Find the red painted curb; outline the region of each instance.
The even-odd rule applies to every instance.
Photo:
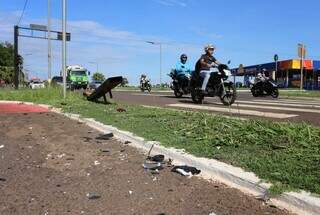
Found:
[[[23,104],[24,103],[19,104],[15,103],[2,103],[4,104],[0,104],[0,114],[17,113],[40,113],[49,112],[49,108],[48,110],[47,108],[35,105]]]

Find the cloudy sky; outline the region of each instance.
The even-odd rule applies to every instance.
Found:
[[[168,81],[166,75],[174,65],[182,53],[187,53],[192,65],[202,53],[204,44],[213,43],[217,48],[216,56],[220,61],[225,62],[231,58],[232,66],[236,67],[241,63],[245,65],[270,62],[276,52],[282,60],[296,57],[297,43],[302,42],[307,45],[309,58],[320,59],[320,32],[318,23],[320,19],[319,10],[320,2],[316,0],[305,0],[302,5],[289,0],[276,1],[234,0],[93,0],[89,1],[77,0],[67,0],[68,6],[68,16],[67,31],[71,32],[72,38],[68,45],[68,65],[75,64],[81,64],[94,73],[96,65],[88,62],[99,62],[99,71],[108,76],[121,75],[128,77],[129,81],[134,84],[138,82],[138,78],[141,73],[145,73],[149,75],[154,83],[159,82],[159,46],[146,43],[146,41],[162,42],[163,46],[163,79]],[[33,76],[47,77],[47,41],[38,39],[20,38],[19,53],[24,56],[26,67]],[[18,21],[21,15],[25,0],[0,0],[0,41],[13,41],[13,27]],[[27,26],[31,23],[46,24],[47,20],[47,0],[28,0],[25,12],[19,26]],[[52,0],[52,20],[53,30],[61,30],[61,0]],[[53,40],[53,73],[58,75],[61,67],[61,42]]]

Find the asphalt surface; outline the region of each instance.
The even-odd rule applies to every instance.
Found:
[[[226,214],[247,215],[288,214],[287,212],[268,205],[263,202],[217,182],[203,180],[197,177],[188,178],[177,174],[170,171],[172,167],[166,166],[157,175],[144,170],[142,166],[145,156],[128,144],[113,139],[105,140],[97,138],[103,135],[85,125],[53,113],[34,113],[29,109],[24,113],[20,108],[21,113],[0,112],[0,215],[32,215],[37,214],[48,215],[55,214],[59,215],[68,214],[119,214],[123,215],[130,214],[170,215],[179,214],[193,215],[202,214],[206,215],[211,214],[221,215]]]
[[[320,127],[320,100],[308,99],[284,98],[279,97],[277,100],[270,97],[253,97],[249,92],[238,92],[238,96],[236,102],[230,107],[223,106],[219,99],[220,98],[210,98],[206,97],[203,104],[194,104],[189,95],[179,99],[174,97],[173,93],[169,92],[155,92],[151,93],[131,92],[113,92],[114,100],[118,102],[130,104],[135,104],[149,106],[155,106],[169,108],[185,109],[187,110],[211,112],[231,116],[235,116],[243,118],[260,118],[269,119],[273,121],[305,122],[306,122]]]

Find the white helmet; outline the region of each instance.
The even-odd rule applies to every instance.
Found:
[[[258,73],[257,76],[258,78],[262,78],[262,73]]]
[[[211,49],[213,49],[214,51],[215,47],[215,46],[211,44],[209,44],[205,46],[204,49],[206,52]]]

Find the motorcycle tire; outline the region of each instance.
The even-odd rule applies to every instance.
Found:
[[[229,84],[225,85],[226,95],[225,94],[222,98],[221,96],[220,99],[223,104],[223,105],[227,106],[231,106],[235,101],[237,97],[237,94],[235,85],[232,83],[233,84]]]
[[[174,90],[174,94],[176,98],[181,98],[183,95],[183,93],[177,90]]]
[[[144,88],[140,88],[142,93],[143,92],[145,91]]]
[[[198,91],[194,89],[194,90],[191,91],[191,93],[192,101],[197,104],[203,104],[204,97],[205,96],[201,95],[200,91]]]
[[[271,93],[272,98],[278,98],[279,97],[279,93],[278,89],[273,89]]]
[[[151,87],[150,85],[147,89],[150,94],[151,91]]]

